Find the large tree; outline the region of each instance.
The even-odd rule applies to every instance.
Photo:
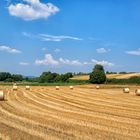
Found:
[[[12,77],[13,81],[22,81],[23,80],[23,76],[19,74],[13,74]]]
[[[61,75],[57,73],[45,72],[43,72],[40,77],[41,78],[39,78],[41,83],[49,82],[47,83],[52,82],[68,82],[69,78],[73,77],[72,73],[70,73],[70,72],[65,74],[61,74]]]
[[[56,73],[47,72],[43,72],[40,77],[40,81],[41,83],[50,82],[54,82],[56,77],[59,75]]]
[[[5,81],[7,79],[12,78],[11,74],[8,72],[0,72],[0,81]]]
[[[102,65],[97,64],[96,66],[95,64],[95,68],[94,66],[93,70],[90,75],[90,79],[89,79],[91,83],[101,84],[105,82],[106,80],[106,75],[104,71],[104,69]]]

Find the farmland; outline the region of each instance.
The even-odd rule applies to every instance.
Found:
[[[110,80],[110,78],[123,79],[127,79],[134,76],[140,76],[140,73],[129,73],[125,74],[108,74],[106,75],[108,79],[109,78]],[[75,76],[72,78],[70,79],[77,80],[89,80],[89,75],[78,75],[80,76]]]
[[[134,93],[135,89],[140,87],[130,86],[130,94],[123,93],[122,90],[123,86],[111,85],[101,85],[100,89],[95,89],[95,85],[82,85],[78,86],[75,86],[73,90],[70,90],[68,86],[60,87],[60,90],[55,90],[55,87],[43,86],[37,86],[31,87],[31,90],[25,90],[26,87],[20,86],[17,91],[13,91],[11,86],[1,86],[0,89],[3,89],[6,94],[6,101],[0,101],[0,139],[5,140],[5,139],[10,140],[16,139],[17,140],[21,139],[24,140],[44,140],[42,139],[51,140],[110,140],[114,139],[121,140],[136,140],[140,139],[140,96],[135,96]]]

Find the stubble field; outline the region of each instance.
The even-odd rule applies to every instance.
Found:
[[[10,140],[71,140],[140,140],[140,96],[133,95],[135,88],[140,88],[131,86],[130,90],[131,90],[130,94],[122,93],[122,87],[112,86],[102,86],[101,89],[97,90],[94,85],[84,85],[82,86],[77,86],[72,90],[65,86],[60,88],[60,90],[55,90],[55,87],[31,87],[31,90],[27,90],[23,87],[19,87],[17,91],[13,91],[11,86],[0,87],[0,89],[3,89],[6,94],[6,101],[0,101],[0,139],[5,140],[5,139]]]
[[[131,77],[138,76],[136,77],[140,77],[140,73],[129,73],[125,74],[109,74],[105,75],[108,77],[106,78],[112,79],[110,78],[123,79],[127,79]],[[89,80],[89,75],[78,75],[80,76],[75,76],[72,78],[70,79],[77,80]]]

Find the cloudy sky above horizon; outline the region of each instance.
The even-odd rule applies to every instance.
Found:
[[[63,0],[3,0],[0,3],[0,18],[1,16],[0,25],[0,71],[7,71],[13,73],[20,73],[24,75],[38,75],[44,71],[49,71],[62,73],[67,72],[90,72],[95,64],[102,64],[105,68],[105,70],[114,71],[123,71],[140,72],[140,38],[140,1],[138,0],[87,0],[71,0],[69,1]]]

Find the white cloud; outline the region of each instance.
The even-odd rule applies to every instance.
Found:
[[[23,66],[28,66],[30,64],[26,62],[20,62],[19,64]]]
[[[110,51],[110,49],[101,48],[97,48],[99,49],[96,49],[97,53],[106,53]]]
[[[109,66],[110,67],[114,66],[114,64],[110,62],[104,60],[100,61],[96,60],[97,59],[93,59],[90,61],[94,64],[99,64],[105,66]]]
[[[72,60],[60,58],[59,61],[60,64],[71,65],[76,65],[74,66],[78,65],[82,65],[82,63],[78,60]]]
[[[17,53],[21,53],[21,51],[13,48],[11,48],[7,46],[2,45],[1,47],[0,45],[0,51],[3,51],[9,53],[13,53],[13,54]]]
[[[66,39],[77,40],[83,40],[81,38],[70,36],[60,35],[58,36],[46,34],[40,34],[40,39],[44,41],[54,41],[59,42]]]
[[[135,55],[140,56],[140,48],[137,49],[139,50],[127,51],[125,52],[130,55]]]
[[[37,59],[35,62],[35,64],[40,65],[50,65],[54,66],[58,65],[56,66],[61,65],[66,65],[77,66],[92,65],[97,64],[101,64],[101,65],[110,67],[114,66],[114,64],[110,62],[104,60],[100,61],[93,59],[91,61],[87,62],[81,62],[78,60],[72,60],[61,58],[57,59],[59,60],[54,59],[52,55],[50,54],[46,54],[44,58],[45,59],[39,60]]]
[[[55,36],[57,35],[44,34],[40,34],[36,35],[25,32],[22,32],[22,35],[32,39],[40,39],[42,41],[51,41],[58,42],[62,41],[66,39],[75,40],[83,40],[83,39],[76,37],[64,35],[59,35]]]
[[[82,65],[82,63],[78,60],[71,60],[67,59],[59,58],[59,60],[55,60],[51,54],[46,54],[44,59],[40,60],[38,58],[35,62],[35,64],[40,65],[55,65],[53,66],[60,65],[76,65],[74,66],[78,65]]]
[[[91,61],[87,62],[83,62],[84,65],[93,65],[93,62]]]
[[[54,5],[51,3],[47,3],[47,4],[39,2],[41,1],[39,0],[23,0],[24,3],[12,4],[8,7],[8,8],[10,15],[14,16],[19,17],[25,20],[34,20],[43,18],[46,19],[50,16],[58,12],[59,12],[59,8]]]
[[[35,64],[40,65],[59,65],[59,62],[53,58],[54,57],[50,54],[46,54],[44,59],[40,60],[36,60],[35,63]]]

